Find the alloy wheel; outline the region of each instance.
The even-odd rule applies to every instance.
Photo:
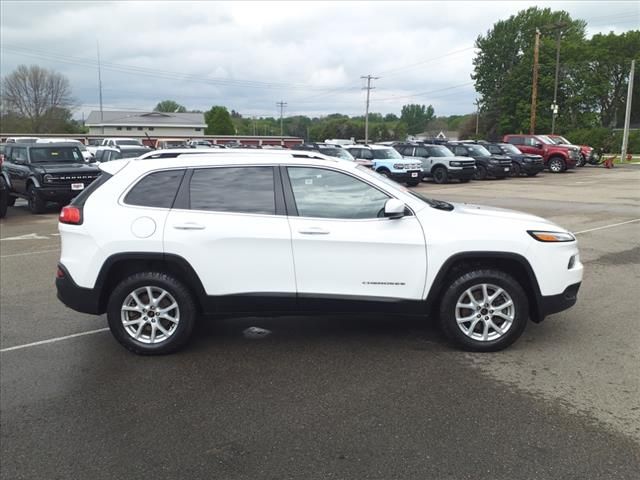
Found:
[[[513,324],[516,313],[513,300],[507,291],[500,287],[493,284],[484,283],[473,286],[464,291],[457,300],[455,311],[456,322],[460,330],[468,337],[474,340],[484,342],[494,341],[504,336],[510,329]]]
[[[128,294],[121,307],[121,322],[127,334],[137,341],[146,344],[159,344],[170,338],[176,331],[180,318],[180,310],[178,304],[172,295],[165,289],[155,286],[144,286],[137,289]]]

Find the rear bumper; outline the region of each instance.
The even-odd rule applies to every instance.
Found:
[[[58,271],[55,282],[57,291],[57,298],[68,307],[78,312],[96,315],[104,313],[100,305],[100,296],[98,290],[80,287],[76,284],[69,273],[63,265],[58,264]]]
[[[539,322],[543,320],[546,316],[566,310],[572,307],[577,302],[577,294],[582,282],[578,282],[567,287],[562,294],[547,296],[541,296],[538,303],[538,318],[533,318],[534,321]]]

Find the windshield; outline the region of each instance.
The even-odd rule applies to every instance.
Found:
[[[77,147],[37,147],[30,150],[31,163],[45,163],[49,162],[62,163],[71,163],[84,162],[81,152]]]
[[[141,145],[140,142],[139,142],[135,140],[117,140],[114,142],[118,145]]]
[[[383,149],[372,149],[371,152],[374,159],[403,159],[402,155],[393,148],[385,148]]]
[[[572,144],[569,140],[564,137],[560,136],[556,136],[551,138],[558,144],[563,144],[570,145]]]
[[[518,154],[518,155],[522,153],[518,148],[510,144],[503,144],[505,145],[500,145],[500,149],[501,148],[503,152],[513,154]]]
[[[537,136],[536,136],[542,143],[552,145],[557,144],[552,139],[544,135],[539,135]]]
[[[344,149],[340,148],[320,148],[319,151],[321,153],[330,156],[346,160],[352,161],[356,160],[349,152]]]
[[[466,145],[466,147],[469,151],[472,157],[473,156],[484,157],[489,156],[491,155],[489,151],[487,149],[480,145]]]
[[[453,152],[451,150],[444,146],[428,146],[430,147],[425,147],[431,157],[451,157],[455,156]]]
[[[120,159],[121,158],[132,158],[140,156],[148,152],[150,150],[146,149],[129,149],[121,151]]]

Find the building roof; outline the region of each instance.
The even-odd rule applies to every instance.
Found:
[[[127,111],[103,111],[101,121],[101,115],[99,111],[92,111],[85,123],[88,126],[154,126],[177,127],[206,127],[203,113],[178,113]]]

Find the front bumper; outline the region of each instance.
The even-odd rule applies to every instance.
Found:
[[[474,165],[470,167],[452,167],[448,170],[448,174],[449,178],[453,179],[462,180],[468,180],[473,178],[476,172],[476,168]]]
[[[389,175],[390,178],[399,183],[415,182],[420,181],[423,175],[421,170],[410,170],[412,171],[400,172],[390,172]]]
[[[64,201],[70,201],[84,190],[72,190],[70,185],[45,185],[35,189],[40,197],[44,200],[55,202]],[[90,184],[85,183],[85,188]]]
[[[562,294],[547,296],[540,296],[538,303],[538,318],[534,318],[533,320],[539,322],[543,320],[546,316],[566,310],[572,307],[577,302],[577,294],[582,282],[578,282],[567,287]]]
[[[76,284],[69,273],[63,265],[58,264],[58,271],[55,282],[57,291],[57,298],[68,307],[78,312],[96,315],[104,313],[103,309],[101,308],[100,295],[98,290],[80,287]]]
[[[488,175],[493,177],[500,178],[505,177],[509,175],[511,170],[511,165],[493,164],[488,164],[487,171]]]
[[[526,174],[536,174],[542,172],[544,169],[544,165],[542,161],[534,163],[535,162],[522,162],[520,163],[521,169],[522,172]]]

